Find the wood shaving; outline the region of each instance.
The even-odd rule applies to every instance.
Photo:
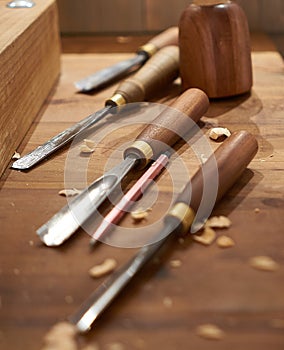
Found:
[[[235,243],[232,238],[231,238],[227,236],[223,235],[217,238],[217,245],[221,248],[227,248],[231,247],[235,245]]]
[[[51,329],[46,335],[44,338],[44,346],[41,350],[77,350],[78,348],[76,340],[77,331],[76,326],[66,322],[60,322],[51,328]]]
[[[163,300],[163,305],[167,308],[171,308],[173,304],[173,300],[169,297],[165,297]]]
[[[215,128],[210,129],[209,133],[209,137],[213,140],[217,140],[221,137],[228,137],[232,134],[231,133],[227,128],[217,127]]]
[[[231,226],[231,222],[229,218],[224,216],[215,216],[208,219],[205,224],[206,227],[215,228],[227,228]]]
[[[259,208],[255,208],[254,211],[255,213],[259,213],[260,211],[260,209]]]
[[[81,191],[75,188],[71,188],[73,189],[64,189],[59,191],[58,194],[63,196],[68,197],[75,196],[81,193]]]
[[[252,258],[251,258],[249,262],[252,267],[259,270],[266,271],[274,271],[278,270],[279,266],[279,264],[273,260],[273,259],[268,256],[257,256]]]
[[[211,245],[214,241],[216,237],[216,233],[215,232],[212,228],[208,227],[205,226],[201,234],[197,234],[192,236],[193,240],[204,245]]]
[[[124,350],[125,348],[123,344],[122,343],[114,342],[116,343],[111,343],[107,344],[107,350]]]
[[[102,264],[92,267],[89,271],[89,275],[94,278],[98,278],[107,274],[111,272],[115,269],[117,265],[117,261],[115,259],[109,258],[102,263]]]
[[[180,267],[182,265],[182,261],[178,259],[174,260],[171,260],[170,262],[170,266],[174,268]]]
[[[211,340],[221,340],[223,339],[225,335],[224,331],[220,329],[220,328],[213,324],[203,324],[205,325],[200,325],[196,330],[197,335],[203,338]]]
[[[83,153],[93,153],[95,149],[95,142],[91,140],[85,139],[84,138],[84,142],[80,147],[80,152]]]
[[[151,208],[145,209],[147,210],[140,208],[135,211],[131,212],[131,216],[134,221],[140,221],[146,219],[149,213],[152,209]]]
[[[13,156],[12,157],[13,160],[17,160],[21,158],[20,152],[19,154],[17,151],[15,151]]]

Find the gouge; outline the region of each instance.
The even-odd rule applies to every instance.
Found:
[[[36,232],[47,246],[56,246],[61,244],[73,234],[96,210],[99,206],[117,186],[133,167],[144,168],[152,159],[156,159],[160,154],[168,150],[170,146],[174,145],[177,141],[194,127],[196,123],[208,108],[209,101],[205,93],[198,89],[191,89],[186,91],[174,101],[171,107],[167,108],[154,120],[152,124],[146,127],[131,146],[126,149],[124,153],[124,160],[117,166],[109,171],[90,185],[84,190],[73,200],[41,227]]]
[[[12,165],[12,169],[23,170],[28,169],[35,165],[54,152],[75,138],[76,136],[92,126],[106,116],[112,113],[112,107],[122,106],[127,103],[144,101],[155,95],[156,92],[168,85],[178,76],[179,66],[179,50],[177,46],[167,46],[161,50],[155,55],[133,76],[127,79],[120,84],[112,97],[107,100],[104,108],[94,113],[55,136],[45,143],[26,155],[16,161]]]
[[[157,51],[166,46],[173,45],[178,45],[178,27],[172,27],[152,38],[150,41],[139,48],[136,55],[128,60],[122,61],[114,65],[101,70],[74,83],[77,89],[82,92],[88,92],[94,89],[98,89],[107,85],[124,76],[129,73],[133,72],[139,69],[150,57],[154,55]]]
[[[254,136],[245,131],[241,131],[233,134],[225,141],[196,173],[180,194],[172,208],[166,216],[164,220],[164,226],[161,231],[156,237],[156,243],[142,247],[134,257],[106,280],[98,288],[85,302],[78,311],[70,318],[70,322],[74,324],[79,332],[87,332],[91,327],[94,321],[98,318],[114,299],[141,269],[156,253],[173,234],[186,234],[189,230],[201,202],[205,183],[211,184],[212,173],[218,171],[218,187],[215,202],[219,201],[226,192],[236,181],[245,169],[256,153],[258,148],[257,142]]]

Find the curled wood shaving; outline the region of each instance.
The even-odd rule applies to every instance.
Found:
[[[232,134],[231,133],[227,128],[217,127],[215,128],[210,129],[209,133],[209,137],[213,140],[217,140],[221,137],[228,137]]]
[[[84,143],[80,146],[80,152],[83,153],[93,153],[95,149],[95,142],[91,140],[87,139],[84,139]]]
[[[224,331],[220,329],[220,328],[213,324],[203,324],[205,325],[200,325],[196,330],[197,335],[203,338],[211,340],[219,340],[223,339],[225,335]]]
[[[231,222],[229,218],[224,216],[215,216],[208,219],[205,224],[206,227],[217,228],[227,228],[231,226]]]
[[[193,240],[204,245],[208,245],[212,244],[216,237],[216,233],[215,232],[212,228],[205,226],[201,234],[197,234],[192,236]]]
[[[111,258],[107,258],[102,264],[92,267],[89,271],[90,276],[94,278],[98,278],[107,274],[111,272],[116,268],[117,264],[116,260]]]
[[[180,267],[182,264],[181,260],[177,259],[175,260],[171,260],[170,262],[170,266],[174,268]]]
[[[76,326],[66,322],[60,322],[51,328],[51,329],[46,335],[44,338],[44,346],[41,350],[76,350],[78,349],[76,339],[77,331]]]
[[[124,350],[125,348],[123,344],[122,343],[114,342],[115,343],[111,343],[107,344],[107,350]]]
[[[221,248],[227,248],[231,247],[235,245],[235,243],[232,238],[231,238],[227,236],[223,235],[217,238],[217,245]]]
[[[252,258],[251,258],[249,262],[252,267],[259,270],[266,271],[274,271],[278,270],[279,266],[279,264],[273,260],[273,259],[268,256],[257,256]]]
[[[69,197],[77,195],[81,193],[81,191],[75,188],[71,188],[73,189],[64,189],[59,191],[58,194],[66,197]]]
[[[20,152],[19,154],[17,151],[15,151],[13,156],[12,157],[13,160],[17,160],[21,158]]]
[[[135,211],[131,212],[131,216],[134,221],[140,221],[146,219],[149,213],[152,209],[151,208],[145,209],[147,210],[140,208]]]
[[[166,308],[171,308],[173,304],[173,300],[169,297],[165,297],[163,300],[163,303]]]

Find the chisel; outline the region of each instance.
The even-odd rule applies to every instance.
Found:
[[[45,244],[49,246],[58,246],[71,236],[96,210],[99,206],[116,187],[129,172],[135,167],[142,169],[152,160],[157,158],[160,154],[168,150],[170,146],[174,145],[177,141],[194,127],[196,127],[196,123],[207,110],[209,105],[209,101],[207,95],[202,91],[198,89],[189,89],[180,96],[167,108],[148,126],[139,135],[134,143],[124,151],[124,160],[118,165],[91,184],[84,190],[72,201],[50,219],[50,220],[37,230],[37,233]]]
[[[177,46],[168,46],[162,49],[147,62],[136,74],[122,82],[115,91],[114,95],[105,102],[105,107],[82,120],[58,134],[45,143],[13,163],[11,168],[19,170],[25,170],[30,168],[35,165],[54,152],[72,140],[78,135],[117,109],[112,107],[117,107],[125,105],[126,103],[139,102],[146,100],[155,95],[156,92],[168,85],[178,77],[179,65],[179,50]]]
[[[118,79],[126,75],[139,69],[148,59],[154,55],[157,51],[166,46],[173,45],[178,45],[178,27],[172,27],[152,38],[150,41],[139,48],[135,56],[129,59],[120,62],[116,64],[101,70],[82,79],[74,83],[77,89],[82,92],[88,92],[94,89],[98,89],[104,87]]]
[[[215,152],[196,173],[177,198],[174,205],[164,219],[164,226],[158,235],[155,243],[143,247],[124,265],[99,286],[74,315],[70,318],[70,322],[75,325],[78,331],[83,333],[89,331],[93,323],[103,312],[130,281],[141,269],[157,252],[169,238],[176,234],[187,234],[202,200],[205,183],[210,185],[213,172],[218,172],[218,187],[215,202],[219,201],[222,197],[236,181],[256,154],[258,147],[255,137],[246,131],[241,131],[232,134]]]
[[[96,230],[92,235],[90,242],[90,247],[94,247],[96,243],[100,241],[103,236],[107,233],[113,225],[119,222],[121,218],[125,215],[130,207],[141,195],[152,182],[155,177],[159,175],[169,162],[170,152],[162,153],[158,158],[137,181],[132,187],[121,199],[107,215]]]

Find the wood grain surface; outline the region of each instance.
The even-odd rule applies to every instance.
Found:
[[[228,216],[232,222],[230,229],[216,230],[218,236],[226,234],[235,241],[235,247],[220,249],[215,242],[209,248],[195,242],[188,236],[167,246],[155,260],[151,262],[96,323],[91,331],[78,339],[79,349],[88,344],[97,344],[99,349],[111,349],[116,342],[120,349],[156,349],[162,346],[164,350],[209,349],[233,349],[282,350],[284,345],[284,250],[283,246],[284,204],[284,166],[283,119],[284,105],[283,62],[278,52],[258,50],[252,54],[254,82],[251,94],[224,100],[211,101],[210,106],[200,125],[211,148],[215,150],[220,144],[208,139],[208,131],[214,125],[224,126],[233,131],[245,129],[257,136],[259,151],[245,173],[214,210],[214,214]],[[86,137],[91,138],[99,137],[95,152],[88,156],[80,156],[78,143],[71,149],[66,147],[29,172],[20,172],[7,169],[1,179],[0,207],[1,223],[0,247],[1,266],[0,309],[1,321],[0,344],[3,349],[40,349],[45,333],[55,324],[69,317],[105,278],[91,279],[87,270],[111,256],[121,265],[132,256],[136,248],[120,248],[121,240],[113,241],[117,246],[102,244],[92,253],[89,249],[89,235],[82,230],[59,248],[45,248],[36,235],[36,230],[65,204],[67,199],[57,194],[64,186],[81,188],[120,160],[124,147],[136,137],[144,126],[139,115],[110,117]],[[73,82],[105,66],[131,56],[130,54],[62,54],[62,71],[59,83],[17,150],[23,155],[65,128],[103,106],[104,100],[111,95],[116,86],[88,95],[76,93]],[[198,167],[199,159],[183,140],[176,147],[178,155],[143,199],[137,206],[151,205],[152,209],[146,221],[136,226],[128,214],[120,224],[134,235],[141,226],[146,234],[153,223],[158,226],[173,199],[172,191],[177,193]],[[249,263],[250,258],[260,255],[271,256],[279,265],[278,271],[266,272],[253,269]],[[224,338],[219,341],[206,340],[197,335],[196,327],[208,323],[215,324],[225,332]],[[178,79],[173,85],[157,92],[151,102],[169,103],[182,91]],[[134,172],[123,184],[126,189],[140,174]],[[172,267],[171,260],[181,261],[180,267]],[[100,212],[107,213],[109,206],[103,205]]]
[[[37,5],[30,9],[13,9],[6,7],[7,1],[0,0],[0,94],[0,127],[1,131],[0,138],[0,175],[2,174],[14,152],[26,133],[58,78],[60,70],[60,43],[57,8],[55,0],[38,1]]]

